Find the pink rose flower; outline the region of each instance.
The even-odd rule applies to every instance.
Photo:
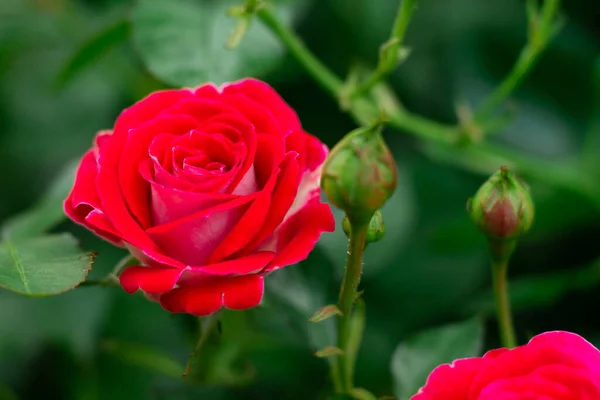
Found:
[[[82,159],[73,188],[64,205],[68,216],[110,242],[127,248],[143,265],[128,267],[120,276],[121,285],[129,294],[141,289],[169,311],[206,316],[224,306],[231,309],[245,309],[259,305],[263,295],[263,277],[279,268],[299,262],[307,257],[322,232],[334,230],[334,220],[329,206],[320,201],[320,170],[328,151],[325,145],[303,130],[296,114],[270,86],[253,78],[219,87],[207,84],[195,89],[167,90],[154,93],[122,112],[111,131],[99,132],[93,147]]]
[[[580,336],[568,332],[554,331],[541,334],[533,338],[528,344],[511,350],[501,349],[490,351],[480,358],[472,358],[457,360],[451,364],[441,365],[432,372],[425,385],[411,400],[600,400],[600,351]]]

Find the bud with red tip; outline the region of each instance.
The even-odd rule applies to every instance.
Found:
[[[397,172],[395,162],[391,153],[381,135],[379,126],[364,128],[359,128],[346,135],[332,150],[323,167],[321,185],[329,201],[335,206],[345,211],[351,223],[368,224],[375,212],[382,207],[391,196],[395,189],[397,181]]]
[[[484,183],[473,198],[469,200],[467,208],[472,219],[489,238],[498,239],[512,239],[529,230],[532,224],[534,216],[534,206],[528,188],[521,182],[505,167],[502,167]]]

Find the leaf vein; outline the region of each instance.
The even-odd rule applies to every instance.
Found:
[[[31,293],[27,276],[23,267],[21,260],[17,251],[15,247],[10,240],[6,240],[6,244],[8,251],[9,256],[12,260],[20,276],[24,289],[26,293]]]

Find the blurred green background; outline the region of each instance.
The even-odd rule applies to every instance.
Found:
[[[139,295],[128,295],[118,288],[83,287],[59,296],[33,299],[0,290],[0,399],[320,399],[330,394],[326,362],[312,356],[312,351],[334,342],[330,323],[309,326],[307,319],[317,308],[335,301],[345,257],[346,238],[340,230],[324,236],[307,261],[275,273],[267,279],[268,291],[262,307],[246,312],[225,312],[220,335],[215,334],[201,354],[192,378],[180,378],[196,335],[196,320],[190,316],[171,315]],[[153,1],[85,0],[0,0],[0,223],[9,223],[31,207],[54,222],[71,175],[53,184],[87,150],[96,131],[110,127],[121,110],[154,90],[166,87],[145,65],[140,55],[152,48],[129,21],[156,22],[135,8]],[[478,316],[484,318],[484,331],[475,324],[470,344],[479,352],[499,345],[493,320],[486,243],[467,218],[465,202],[494,169],[457,167],[410,136],[388,128],[385,135],[399,165],[399,186],[383,213],[387,227],[385,239],[367,248],[363,282],[367,312],[367,325],[357,368],[357,384],[380,396],[394,394],[402,398],[411,390],[400,387],[404,376],[435,351],[431,346],[445,340],[414,337],[424,330]],[[455,123],[455,102],[477,104],[503,79],[526,40],[527,25],[524,1],[450,0],[439,2],[421,0],[404,42],[413,52],[391,78],[393,87],[407,109],[441,122]],[[527,178],[537,205],[537,216],[533,230],[522,239],[510,270],[520,342],[540,332],[555,329],[572,330],[600,345],[600,324],[595,314],[600,304],[600,208],[582,195]],[[574,162],[585,147],[589,174],[600,176],[600,132],[600,6],[597,0],[568,0],[561,9],[566,25],[522,87],[511,97],[516,119],[491,140],[556,163]],[[343,77],[353,63],[376,64],[379,45],[387,39],[398,0],[287,0],[284,16],[313,52]],[[274,68],[260,65],[249,71],[272,84],[297,111],[305,128],[331,146],[356,125],[290,56],[281,51]],[[99,251],[90,278],[103,278],[124,254],[65,220],[52,230],[74,232],[85,249]],[[216,68],[194,76],[194,56],[184,80],[192,86],[199,75],[218,81],[217,70],[232,68],[244,73],[243,57],[220,66],[217,55]],[[220,49],[235,21],[222,19],[207,33],[208,40]],[[187,43],[171,42],[185,56],[185,45],[202,46],[203,39],[187,36]],[[239,52],[265,52],[254,39]],[[198,7],[200,16],[210,0],[188,1],[186,7]],[[179,7],[184,0],[162,1],[161,8]],[[413,353],[417,364],[400,365]],[[168,60],[169,52],[154,55]]]

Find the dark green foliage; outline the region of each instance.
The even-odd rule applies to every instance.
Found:
[[[509,98],[515,112],[511,122],[491,138],[488,153],[469,154],[469,149],[431,145],[389,128],[384,135],[398,165],[398,189],[382,209],[386,227],[385,237],[367,247],[362,285],[367,321],[356,370],[356,384],[381,397],[395,393],[392,362],[395,349],[421,331],[481,315],[493,329],[487,329],[483,348],[499,346],[491,314],[487,246],[465,211],[465,201],[499,165],[494,143],[545,159],[551,168],[533,171],[526,177],[536,206],[536,221],[515,252],[511,268],[518,335],[522,342],[535,333],[558,328],[574,331],[599,344],[600,326],[587,310],[599,307],[600,209],[589,196],[568,186],[584,170],[597,177],[600,163],[598,52],[597,0],[563,1],[567,23],[521,88]],[[21,237],[47,230],[69,231],[79,238],[85,251],[99,251],[91,278],[100,280],[124,254],[56,215],[68,188],[60,174],[88,149],[96,132],[111,126],[120,111],[149,92],[171,85],[199,85],[205,80],[225,81],[254,73],[272,84],[298,112],[305,128],[331,146],[356,126],[256,20],[236,51],[223,48],[235,21],[197,12],[207,19],[205,26],[182,25],[176,34],[199,34],[217,23],[222,38],[214,37],[206,54],[202,37],[171,43],[173,53],[163,52],[143,32],[164,25],[134,1],[4,0],[0,2],[0,218],[3,234]],[[271,400],[327,399],[331,393],[326,362],[311,353],[334,343],[331,319],[312,325],[307,320],[321,307],[335,302],[347,244],[341,225],[342,214],[336,213],[338,231],[325,235],[307,261],[275,273],[267,279],[267,293],[262,307],[245,313],[225,312],[221,334],[211,338],[194,379],[177,377],[177,366],[184,366],[196,335],[194,318],[169,314],[140,295],[128,295],[117,288],[80,288],[60,296],[32,299],[0,289],[0,398],[14,399]],[[419,3],[402,44],[413,51],[389,79],[405,108],[439,122],[454,123],[456,102],[478,105],[506,75],[526,40],[527,25],[523,1],[451,0]],[[298,0],[285,2],[279,9],[313,52],[342,76],[353,62],[376,66],[379,45],[388,39],[397,0]],[[160,8],[161,18],[188,13],[177,7],[213,7],[217,0],[135,1]],[[209,54],[217,65],[190,64],[164,65],[169,54],[186,56],[190,47],[190,62]],[[584,162],[565,172],[556,167],[561,160],[573,160],[584,149]],[[69,80],[61,90],[56,87],[57,80]],[[114,348],[127,349],[116,357]],[[599,177],[591,189],[598,191]]]

